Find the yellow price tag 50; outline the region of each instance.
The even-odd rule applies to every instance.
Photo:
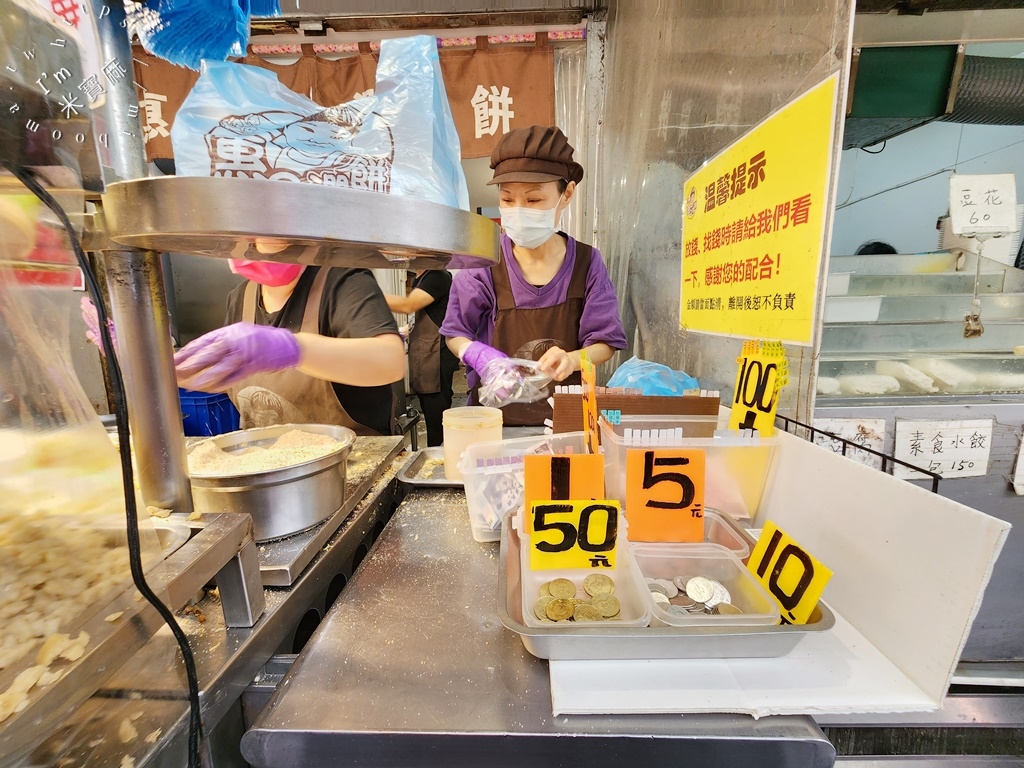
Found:
[[[770,593],[779,605],[784,623],[806,624],[832,574],[830,570],[812,556],[773,522],[768,521],[748,561],[748,568]]]
[[[620,507],[618,501],[593,501],[539,502],[533,504],[531,510],[532,532],[530,536],[530,570],[575,569],[614,569],[616,565],[618,522]]]

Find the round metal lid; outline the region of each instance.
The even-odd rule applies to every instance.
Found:
[[[319,185],[221,177],[155,177],[109,184],[103,196],[103,211],[108,237],[121,245],[155,251],[342,267],[423,269],[490,267],[500,262],[499,227],[490,219],[458,209],[406,197]]]

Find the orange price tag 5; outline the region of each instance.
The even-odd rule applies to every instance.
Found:
[[[569,569],[598,570],[615,570],[618,541],[618,522],[620,507],[618,501],[586,501],[546,501],[533,504],[530,511],[533,532],[530,536],[530,569],[535,571]]]
[[[816,606],[826,585],[832,576],[832,572],[811,555],[773,522],[768,520],[746,566],[770,593],[779,605],[784,623],[805,624]]]
[[[583,419],[586,445],[588,453],[594,454],[598,453],[599,446],[596,378],[595,367],[585,351],[581,351],[582,402],[583,410]]]
[[[525,509],[529,510],[535,502],[556,500],[562,501],[604,498],[604,467],[603,456],[599,454],[574,454],[570,455],[524,455],[524,489]],[[525,528],[527,533],[532,533],[532,515],[526,515]]]
[[[627,450],[626,465],[626,514],[630,529],[630,539],[634,541],[661,542],[704,542],[705,451],[696,449],[649,448]]]

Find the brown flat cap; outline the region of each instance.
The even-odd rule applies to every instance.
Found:
[[[579,183],[585,175],[582,166],[573,161],[573,149],[560,129],[553,126],[531,126],[513,130],[506,134],[495,147],[490,157],[490,167],[494,172],[492,180],[487,183],[492,185],[508,182],[543,182],[563,180]]]

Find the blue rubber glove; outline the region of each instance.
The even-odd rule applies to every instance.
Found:
[[[179,384],[188,389],[209,392],[222,392],[253,374],[274,372],[296,367],[300,363],[301,351],[296,335],[285,329],[239,322],[210,332],[188,344],[175,355],[175,367]]]

